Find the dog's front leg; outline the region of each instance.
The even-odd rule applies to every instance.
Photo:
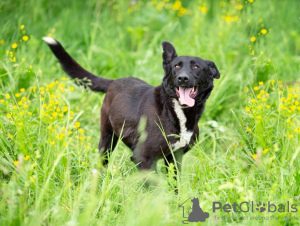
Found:
[[[136,148],[133,150],[133,154],[131,158],[132,161],[136,164],[137,164],[137,168],[140,170],[156,170],[156,156],[154,150],[147,148],[146,149],[144,145],[142,148]]]
[[[182,149],[180,149],[173,152],[173,156],[171,152],[165,159],[165,164],[167,168],[168,171],[168,167],[171,163],[174,164],[175,170],[175,175],[177,175],[177,170],[180,171],[181,171],[182,159],[184,152],[184,150]],[[176,160],[176,165],[175,163]]]
[[[172,163],[174,167],[175,168],[171,171],[174,171],[173,177],[171,176],[171,181],[170,180],[169,183],[170,186],[173,187],[175,194],[178,194],[178,185],[177,187],[178,180],[181,178],[178,178],[178,174],[181,172],[183,153],[184,155],[184,151],[183,149],[179,149],[174,152],[169,154],[164,160],[165,160],[165,162],[167,174],[169,174],[169,168]],[[172,181],[172,177],[173,178],[173,182],[171,182]]]
[[[139,162],[138,169],[141,170],[156,170],[156,162],[154,157],[152,156],[141,156],[138,162]]]

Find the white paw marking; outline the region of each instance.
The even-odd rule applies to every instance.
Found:
[[[176,143],[172,145],[173,149],[173,151],[175,151],[189,144],[191,138],[193,134],[193,131],[187,131],[187,129],[185,125],[187,120],[185,115],[179,103],[176,99],[173,99],[174,106],[174,110],[179,120],[180,126],[180,132],[179,137],[180,135],[180,140],[176,142]]]
[[[51,45],[56,45],[57,43],[57,41],[51,37],[43,37],[42,39],[47,43]]]

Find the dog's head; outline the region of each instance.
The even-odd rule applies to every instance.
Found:
[[[163,52],[162,56],[163,58],[163,66],[165,73],[163,84],[164,88],[169,96],[173,98],[178,98],[180,105],[184,106],[193,107],[193,106],[201,103],[208,98],[213,88],[213,79],[220,79],[220,74],[216,66],[213,61],[204,60],[198,57],[184,56],[178,56],[174,47],[171,43],[165,41],[162,42]]]

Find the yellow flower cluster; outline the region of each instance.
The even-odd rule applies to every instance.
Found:
[[[263,19],[259,19],[259,24],[261,28],[262,26],[262,28],[259,33],[255,34],[257,35],[252,35],[249,40],[250,40],[251,44],[249,46],[250,55],[255,55],[254,46],[255,48],[255,43],[265,35],[269,32],[268,31],[266,28],[264,28],[265,25],[263,23]],[[263,54],[263,51],[259,51],[260,54]],[[248,18],[247,23],[250,23],[250,21]],[[268,62],[272,61],[269,58]]]
[[[283,133],[282,139],[298,139],[300,136],[300,118],[298,117],[300,114],[300,84],[297,82],[291,85],[284,85],[282,81],[276,82],[275,80],[271,80],[265,83],[261,81],[255,86],[253,88],[245,87],[244,91],[247,95],[248,103],[244,109],[247,116],[246,132],[258,142],[260,142],[259,145],[265,147],[262,152],[264,154],[268,153],[270,149],[266,144],[268,142],[271,146],[271,141],[267,141],[266,139],[272,139],[272,133],[279,132]],[[257,157],[257,153],[252,156],[255,160]],[[297,143],[299,141],[295,140],[293,142]],[[275,131],[279,129],[281,131]]]
[[[10,57],[9,60],[11,62],[16,62],[17,60],[15,55],[19,45],[17,44],[19,43],[15,42],[11,45],[11,50],[6,50],[6,55]],[[22,41],[26,42],[30,39],[29,38],[26,34],[25,36],[26,30],[25,32],[24,27],[26,26],[22,25],[20,26],[19,41],[20,45]],[[3,38],[0,42],[2,44],[6,43],[5,42],[5,41]],[[22,61],[24,61],[24,58],[21,58]]]
[[[175,0],[174,3],[173,3],[168,0],[156,1],[158,0],[152,0],[151,3],[153,5],[155,5],[156,9],[160,11],[161,10],[165,9],[168,10],[172,10],[176,12],[177,14],[177,16],[181,17],[185,15],[191,15],[192,13],[192,11],[187,9],[188,8],[183,7],[182,2],[179,0]],[[207,9],[204,5],[204,7],[198,6],[198,10],[199,8],[202,12],[205,11],[206,13]]]
[[[243,3],[243,1],[237,0],[235,1],[231,1],[227,2],[223,1],[220,2],[219,5],[221,8],[225,8],[223,10],[223,14],[221,18],[227,22],[228,23],[230,23],[234,21],[237,21],[241,16],[242,9],[244,8]]]
[[[65,148],[71,145],[72,146],[78,148],[88,149],[91,145],[89,141],[91,137],[85,135],[86,131],[81,127],[81,123],[73,119],[75,114],[68,106],[65,101],[64,95],[70,95],[70,92],[74,91],[74,87],[70,86],[70,82],[65,77],[60,81],[54,81],[39,87],[33,86],[26,89],[24,88],[19,89],[18,92],[12,93],[0,93],[0,104],[4,112],[3,117],[6,118],[5,122],[7,122],[7,136],[8,142],[18,142],[17,139],[20,139],[18,134],[27,131],[28,129],[37,127],[42,129],[46,127],[45,140],[50,147]],[[29,149],[24,158],[25,161],[30,161],[32,154]],[[20,165],[19,160],[16,160],[12,163],[16,166]],[[37,156],[41,156],[42,153],[37,152]],[[39,145],[46,145],[42,143]]]

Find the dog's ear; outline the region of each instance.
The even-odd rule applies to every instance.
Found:
[[[170,63],[176,56],[177,58],[177,54],[175,49],[173,45],[170,43],[166,41],[164,41],[162,42],[163,52],[162,56],[163,60],[163,67],[164,67]]]
[[[208,71],[215,79],[219,79],[220,78],[220,74],[219,71],[214,62],[207,60],[206,61],[206,62],[208,66]]]

